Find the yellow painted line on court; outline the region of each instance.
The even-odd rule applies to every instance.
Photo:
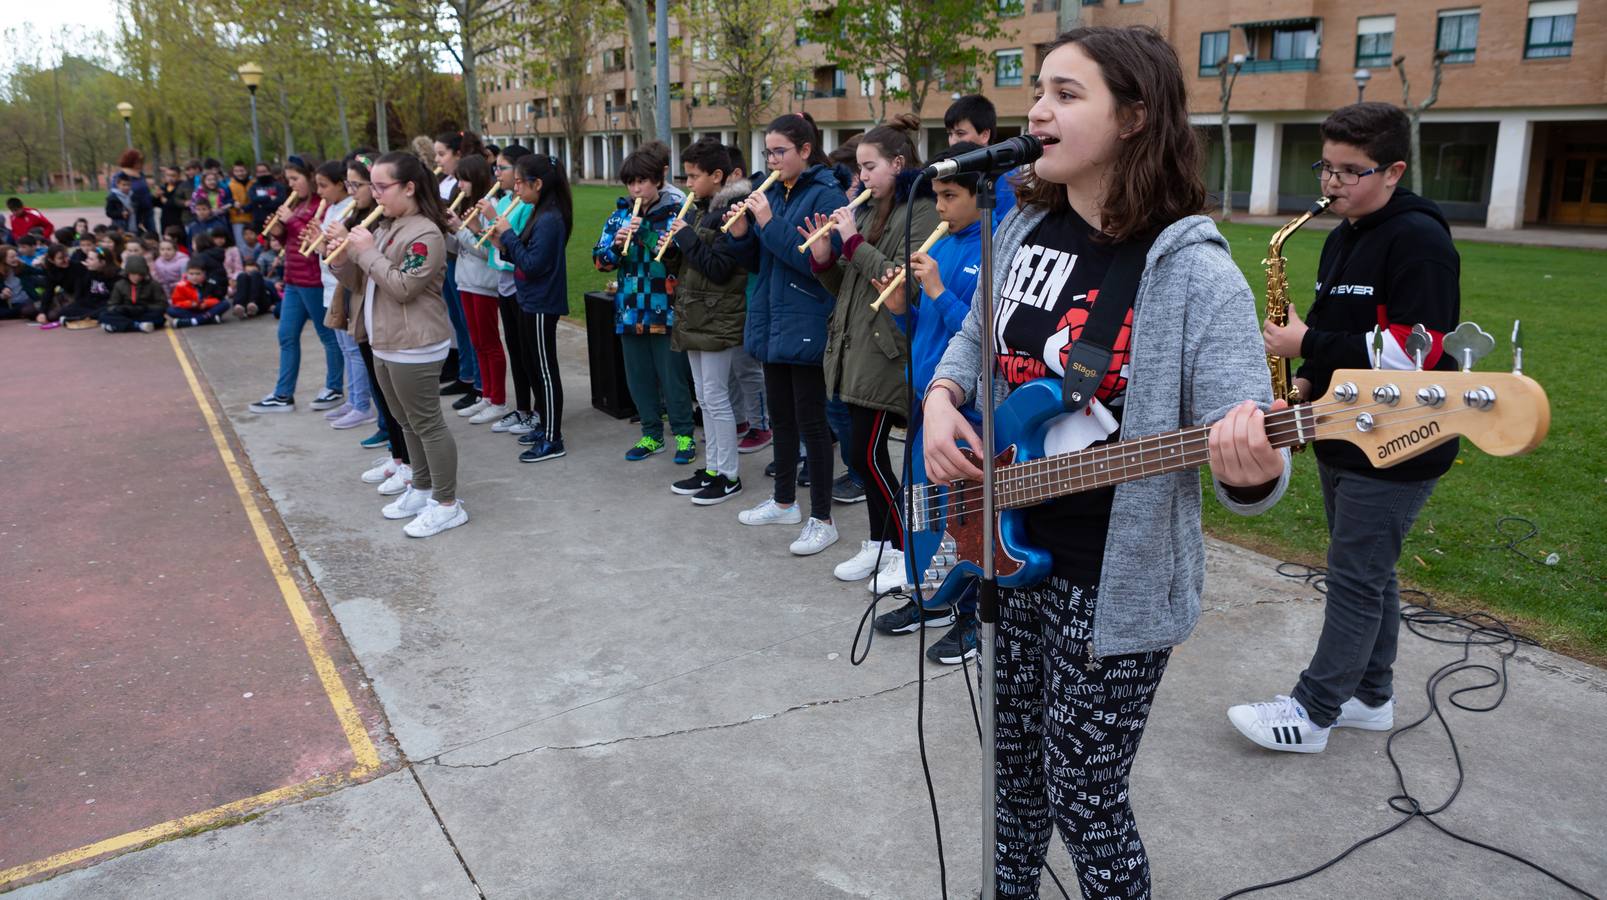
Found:
[[[257,505],[236,458],[174,330],[166,330],[170,344],[202,414],[258,542],[352,750],[357,766],[344,775],[323,776],[119,835],[15,867],[0,870],[0,887],[81,861],[213,825],[266,806],[312,794],[373,773],[380,767],[379,755],[331,657],[324,646],[314,618]]]
[[[27,878],[104,854],[127,849],[178,835],[194,829],[205,828],[279,802],[312,794],[345,782],[345,776],[332,775],[272,790],[258,795],[133,831],[16,867],[0,871],[0,888],[15,881]]]
[[[333,661],[323,644],[322,638],[304,597],[292,575],[257,505],[234,454],[220,426],[218,417],[205,395],[174,330],[167,328],[166,333],[176,357],[203,416],[285,602],[353,752],[358,767],[350,774],[359,779],[380,766],[379,755]]]

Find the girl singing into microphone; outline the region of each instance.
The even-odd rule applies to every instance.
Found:
[[[1210,464],[1218,500],[1238,514],[1255,514],[1276,503],[1287,481],[1287,455],[1267,442],[1262,411],[1272,399],[1253,296],[1204,208],[1196,139],[1189,122],[1186,85],[1174,49],[1153,28],[1074,28],[1049,44],[1028,129],[1048,145],[1019,188],[1019,206],[1002,223],[993,279],[995,346],[981,346],[978,301],[941,359],[924,402],[924,456],[934,482],[980,481],[981,473],[956,445],[982,446],[975,430],[957,409],[977,393],[982,365],[996,366],[994,404],[1015,387],[1039,377],[1061,378],[1069,348],[1107,299],[1099,293],[1108,266],[1148,243],[1133,308],[1112,322],[1111,362],[1089,406],[1050,429],[1071,444],[1128,439],[1210,422]],[[1070,853],[1084,897],[1150,897],[1150,868],[1129,801],[1128,775],[1171,649],[1189,635],[1199,616],[1204,564],[1199,476],[1183,471],[1053,500],[1027,511],[1027,538],[1053,556],[1051,575],[1038,585],[1000,592],[996,652],[997,897],[1034,897],[1052,828],[1057,828]]]

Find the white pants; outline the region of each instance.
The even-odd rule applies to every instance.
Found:
[[[687,351],[698,403],[702,410],[705,441],[705,468],[734,481],[738,476],[738,446],[736,432],[736,417],[732,407],[731,386],[734,361],[738,355],[747,356],[739,346],[717,351]]]

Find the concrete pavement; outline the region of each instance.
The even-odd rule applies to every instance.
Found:
[[[355,478],[373,456],[313,413],[254,417],[245,406],[270,388],[277,354],[271,320],[192,330],[186,336],[384,708],[410,769],[236,826],[148,849],[17,891],[16,897],[438,897],[620,897],[931,898],[939,895],[931,822],[915,743],[915,639],[878,640],[865,666],[849,665],[849,643],[868,594],[829,575],[866,531],[862,507],[837,508],[843,544],[804,561],[787,554],[788,529],[743,528],[734,513],[768,491],[763,454],[742,459],[747,491],[737,502],[699,510],[666,489],[684,471],[663,455],[635,465],[621,459],[635,429],[587,408],[584,336],[564,329],[559,342],[569,401],[566,459],[519,466],[513,439],[450,419],[462,454],[460,492],[473,518],[468,526],[419,543],[379,516],[380,498]],[[1133,797],[1161,897],[1208,897],[1307,868],[1394,820],[1384,800],[1396,791],[1379,733],[1339,732],[1321,756],[1277,756],[1248,745],[1225,721],[1227,705],[1286,691],[1311,650],[1322,607],[1305,586],[1274,574],[1272,559],[1213,543],[1205,614],[1195,637],[1175,652],[1134,771]],[[1512,661],[1510,696],[1493,714],[1452,711],[1469,782],[1442,824],[1532,858],[1599,892],[1607,880],[1601,833],[1607,822],[1607,673],[1543,651],[1525,649]],[[1568,896],[1539,875],[1414,823],[1316,878],[1265,897]],[[926,735],[943,822],[951,897],[976,891],[978,749],[962,678],[928,670]],[[1445,741],[1426,732],[1398,740],[1414,792],[1438,799],[1455,773]],[[1398,723],[1424,712],[1423,680],[1459,651],[1403,636]],[[322,378],[312,335],[306,335],[301,400]],[[1050,861],[1070,888],[1071,872],[1058,843]]]

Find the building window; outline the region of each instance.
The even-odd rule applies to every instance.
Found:
[[[1001,17],[1018,17],[1024,14],[1025,10],[1024,0],[997,0],[997,11]]]
[[[1395,27],[1395,15],[1362,17],[1358,21],[1356,58],[1355,63],[1358,68],[1387,68],[1391,65],[1393,52],[1393,38]]]
[[[1215,31],[1213,32],[1203,32],[1200,39],[1199,68],[1199,76],[1216,76],[1218,72],[1218,64],[1229,55],[1230,31]]]
[[[995,87],[1021,86],[1023,82],[1023,51],[1019,49],[1000,51],[995,52]]]
[[[1435,49],[1447,52],[1445,63],[1474,63],[1479,24],[1480,11],[1476,8],[1440,11],[1439,16],[1439,25]]]
[[[1542,0],[1530,3],[1524,57],[1528,59],[1566,57],[1571,56],[1577,11],[1577,0]]]
[[[703,57],[703,43],[701,39],[694,39],[692,43],[692,59],[695,61],[701,61]]]

